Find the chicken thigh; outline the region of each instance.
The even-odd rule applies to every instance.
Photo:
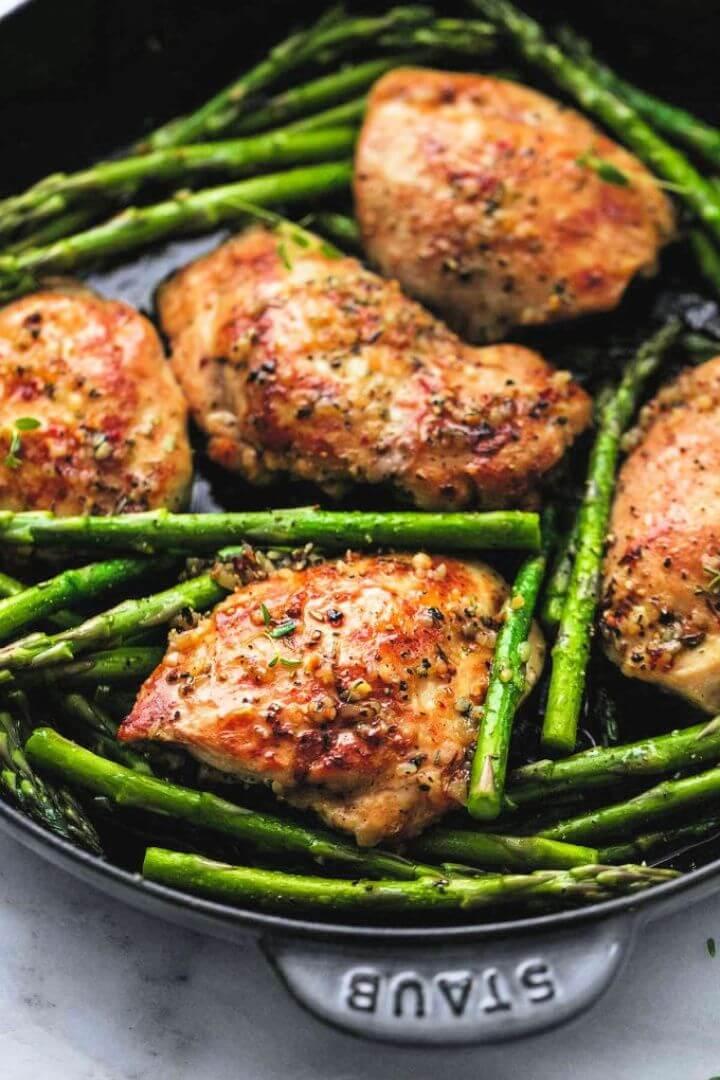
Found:
[[[187,430],[187,410],[182,394],[164,357],[160,339],[149,321],[125,303],[105,300],[84,289],[69,286],[61,290],[40,292],[21,298],[0,311],[0,508],[7,510],[51,510],[58,514],[109,513],[165,506],[178,509],[190,487],[192,465]]]
[[[254,483],[264,483],[283,473],[314,482],[335,495],[355,482],[390,485],[405,499],[425,508],[502,507],[527,503],[540,479],[559,459],[589,418],[589,399],[566,372],[554,371],[538,354],[520,346],[469,347],[421,307],[404,297],[398,286],[366,270],[356,259],[338,256],[319,243],[293,244],[266,228],[252,228],[181,271],[159,293],[159,314],[172,348],[172,363],[199,425],[209,434],[209,456]]]
[[[635,157],[609,139],[578,113],[527,87],[499,78],[400,68],[384,76],[373,88],[356,155],[355,186],[356,208],[366,250],[382,273],[396,277],[407,291],[438,310],[456,330],[473,340],[493,340],[512,326],[543,323],[614,308],[634,275],[654,271],[659,248],[673,236],[673,208],[653,177]]]
[[[315,810],[329,825],[351,832],[362,845],[411,837],[448,810],[462,806],[466,798],[469,754],[473,745],[507,586],[488,566],[423,554],[412,555],[352,556],[300,570],[283,569],[235,591],[197,626],[173,638],[163,661],[142,687],[134,708],[119,730],[122,740],[156,739],[183,745],[198,758],[239,777],[272,782],[274,792],[296,806]],[[534,683],[542,663],[542,637],[534,627],[526,675],[527,687]]]
[[[720,712],[720,356],[684,373],[672,384],[662,390],[640,415],[639,442],[622,467],[611,522],[610,542],[606,558],[600,626],[609,655],[627,675],[654,683],[682,695],[707,712]]]

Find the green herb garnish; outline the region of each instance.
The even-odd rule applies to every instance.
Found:
[[[612,164],[591,151],[587,151],[576,159],[576,163],[580,166],[589,168],[597,174],[604,181],[619,186],[630,186],[630,181],[626,174]]]

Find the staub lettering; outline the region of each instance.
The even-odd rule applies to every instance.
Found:
[[[375,968],[356,968],[344,973],[342,999],[347,1010],[374,1015],[386,1015],[391,1018],[420,1021],[441,1017],[460,1020],[485,1016],[510,1015],[515,1011],[526,1014],[536,1007],[553,1000],[559,994],[556,978],[549,964],[540,958],[531,958],[506,970],[495,967],[472,970],[441,971],[432,976],[422,975],[414,971],[405,971],[390,975]]]

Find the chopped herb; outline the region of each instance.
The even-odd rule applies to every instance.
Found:
[[[277,244],[277,253],[284,266],[288,271],[292,270],[292,264],[286,246],[283,241]]]
[[[283,638],[293,633],[297,628],[297,623],[289,620],[268,631],[267,636],[274,640]]]
[[[271,625],[271,617],[268,609],[264,603],[261,602],[260,609],[265,626],[268,627]]]
[[[4,460],[4,464],[11,469],[18,469],[21,464],[21,460],[20,456],[22,445],[20,434],[14,430],[11,437],[7,455]]]
[[[716,594],[720,591],[720,567],[716,566],[705,566],[704,571],[709,577],[705,590],[707,593]]]
[[[625,173],[624,173],[611,163],[600,157],[591,151],[587,151],[576,159],[576,163],[580,166],[589,168],[595,172],[603,181],[619,186],[630,186],[630,182]]]
[[[285,667],[290,669],[298,667],[301,663],[301,660],[297,659],[292,659],[284,657],[280,657],[280,663]]]
[[[36,418],[32,417],[21,417],[16,420],[14,426],[17,431],[27,431],[34,430],[40,427],[41,425],[40,421]]]
[[[716,956],[716,943],[714,937],[709,937],[706,942],[707,951],[710,957],[713,958]]]

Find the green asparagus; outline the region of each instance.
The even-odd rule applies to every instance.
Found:
[[[699,153],[715,168],[720,168],[720,130],[684,109],[655,97],[622,78],[594,57],[589,42],[564,25],[558,32],[558,41],[579,65],[587,70],[597,82],[634,109],[656,128]]]
[[[548,828],[540,831],[540,835],[563,842],[596,845],[601,842],[631,837],[638,832],[674,816],[706,806],[716,806],[720,793],[720,766],[703,772],[682,778],[662,781],[652,788],[624,801],[583,813],[556,823]]]
[[[149,880],[170,887],[238,904],[248,903],[275,910],[299,908],[331,911],[478,911],[529,903],[535,908],[539,903],[549,908],[598,902],[620,895],[632,894],[649,886],[671,880],[677,875],[672,871],[636,866],[615,867],[589,866],[557,871],[546,870],[524,875],[489,875],[478,877],[454,877],[443,880],[428,878],[412,881],[377,881],[322,878],[228,865],[196,855],[149,847],[143,865],[143,875]]]
[[[145,136],[134,148],[139,153],[215,138],[232,127],[240,118],[251,112],[258,96],[294,70],[319,62],[327,67],[366,43],[376,45],[385,33],[403,28],[408,29],[428,23],[433,18],[431,9],[419,6],[390,8],[383,15],[348,17],[341,11],[323,17],[314,25],[293,35],[271,50],[266,58],[191,114],[173,120]]]
[[[321,211],[311,215],[311,224],[314,230],[321,235],[326,237],[336,244],[344,251],[355,254],[362,249],[362,245],[360,233],[358,226],[354,219],[346,215],[331,211]]]
[[[357,133],[352,127],[326,127],[316,131],[284,129],[245,138],[159,150],[152,153],[102,162],[80,172],[68,174],[58,173],[48,177],[23,194],[0,200],[0,236],[22,227],[31,227],[44,220],[67,212],[83,201],[128,203],[146,183],[180,180],[189,185],[197,174],[204,176],[218,172],[228,177],[240,177],[268,165],[278,169],[289,165],[338,160],[352,152]]]
[[[383,545],[411,548],[427,546],[437,550],[538,549],[541,541],[540,519],[536,513],[517,511],[431,513],[408,511],[382,513],[350,511],[324,511],[311,506],[297,509],[207,514],[176,514],[163,510],[114,516],[56,517],[48,512],[0,512],[0,542],[7,545],[54,547],[80,547],[149,552],[173,550],[200,553],[217,551],[222,545],[244,542],[273,545],[314,543],[332,550],[344,550],[350,547],[365,548]]]
[[[561,618],[576,555],[578,519],[576,515],[572,526],[559,542],[554,562],[549,575],[544,594],[541,612],[542,622],[547,629],[552,630],[556,628]]]
[[[545,572],[552,528],[546,521],[544,545],[541,551],[525,560],[517,575],[504,609],[504,623],[497,637],[485,701],[479,710],[480,722],[469,782],[467,808],[473,818],[490,821],[499,815],[503,804],[507,763],[514,716],[526,687],[526,667],[531,655],[530,635],[534,610]]]
[[[0,599],[0,640],[7,638],[21,628],[44,619],[53,614],[66,605],[84,601],[114,587],[120,586],[141,577],[151,571],[156,572],[170,563],[144,558],[118,558],[90,565],[77,569],[67,569],[50,579]]]
[[[106,644],[121,642],[129,636],[145,630],[166,625],[184,610],[203,611],[217,603],[227,592],[207,573],[178,584],[148,597],[125,600],[108,610],[93,616],[77,626],[54,634],[37,632],[0,648],[0,669],[35,669],[74,660],[83,654]]]
[[[371,876],[411,879],[427,875],[442,876],[439,869],[418,864],[394,854],[375,849],[361,849],[327,831],[309,828],[271,815],[252,811],[214,795],[143,775],[95,755],[48,728],[41,728],[33,732],[26,745],[26,754],[35,767],[46,770],[67,782],[108,798],[119,806],[135,808],[176,818],[234,838],[261,852],[307,857],[320,863],[332,862]]]
[[[439,863],[458,863],[488,869],[521,872],[537,869],[562,869],[593,864],[599,861],[597,848],[560,843],[533,836],[511,836],[493,833],[483,833],[461,829],[434,828],[410,843],[411,855]]]
[[[124,646],[109,650],[91,653],[73,661],[55,663],[51,666],[26,669],[20,673],[23,687],[30,688],[42,686],[66,686],[95,688],[98,684],[138,683],[148,676],[160,662],[166,650],[160,646]],[[0,677],[5,676],[12,678],[11,671],[0,670]]]
[[[546,759],[514,769],[508,776],[507,808],[515,808],[547,804],[568,793],[577,792],[583,794],[616,786],[626,780],[672,774],[679,770],[696,769],[704,764],[720,763],[720,724],[719,719],[663,735],[655,736],[624,745],[592,748],[557,761]]]
[[[708,235],[701,228],[692,228],[689,234],[690,244],[700,271],[706,280],[713,288],[716,293],[720,294],[720,252]]]
[[[351,162],[341,161],[302,167],[188,193],[181,193],[164,202],[141,207],[130,207],[106,222],[44,247],[30,249],[17,254],[0,254],[0,301],[7,300],[37,287],[38,279],[43,275],[75,270],[105,257],[118,255],[185,232],[209,230],[226,223],[267,219],[260,208],[283,203],[311,200],[319,196],[347,190],[352,174]]]
[[[681,329],[679,320],[671,319],[641,347],[627,366],[615,392],[606,402],[599,419],[599,428],[591,454],[584,497],[579,512],[577,532],[577,549],[552,655],[553,664],[543,728],[542,741],[547,751],[560,755],[572,753],[575,745],[578,721],[582,703],[607,530],[622,435],[634,415],[643,389],[650,375],[656,370],[668,348],[676,341]]]
[[[73,795],[62,788],[56,788],[44,782],[32,769],[23,751],[21,726],[14,714],[4,709],[0,714],[0,787],[23,811],[55,834],[95,853],[101,853],[101,845],[94,828]]]
[[[638,835],[628,841],[605,847],[600,852],[601,861],[609,863],[623,863],[631,861],[656,861],[681,854],[689,848],[720,836],[720,817],[716,816],[687,823],[656,832]]]

